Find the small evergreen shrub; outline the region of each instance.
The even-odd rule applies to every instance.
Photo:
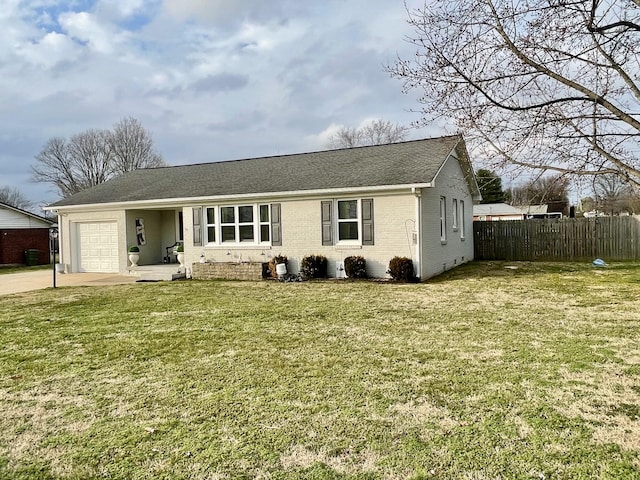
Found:
[[[128,250],[129,253],[139,253],[140,251],[139,247],[137,246],[130,246]]]
[[[269,262],[269,270],[272,278],[276,278],[278,277],[276,269],[276,265],[279,264],[283,263],[286,265],[288,270],[288,260],[287,256],[281,255],[275,255]]]
[[[327,270],[328,262],[326,257],[321,255],[310,255],[303,258],[301,264],[301,274],[306,277],[311,278],[327,278]]]
[[[405,282],[413,282],[417,280],[414,274],[413,265],[412,260],[406,257],[399,257],[395,256],[397,257],[392,258],[389,264],[389,268],[387,272],[392,278],[393,280]]]
[[[345,272],[348,278],[367,278],[366,269],[366,261],[364,257],[358,256],[349,256],[344,259],[344,266]]]

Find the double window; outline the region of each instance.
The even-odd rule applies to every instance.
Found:
[[[206,244],[261,244],[270,243],[272,239],[272,210],[275,205],[261,204],[249,204],[251,205],[215,206],[205,208],[205,226],[206,236],[204,240]],[[279,203],[277,212],[279,217]]]
[[[374,245],[373,216],[373,199],[338,199],[321,202],[322,226],[322,245],[342,244],[365,245]]]

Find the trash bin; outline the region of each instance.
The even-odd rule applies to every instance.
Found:
[[[24,251],[25,257],[25,264],[28,266],[34,266],[39,265],[39,260],[40,250],[34,249],[28,249]]]

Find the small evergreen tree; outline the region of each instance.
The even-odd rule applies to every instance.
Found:
[[[476,177],[482,198],[481,204],[498,203],[502,203],[507,201],[507,196],[502,187],[502,179],[495,172],[485,169],[479,169],[476,173]]]

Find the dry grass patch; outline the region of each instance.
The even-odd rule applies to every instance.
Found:
[[[0,368],[0,421],[0,478],[39,479],[157,478],[374,479],[481,478],[637,478],[640,451],[637,407],[640,403],[640,268],[622,264],[599,270],[579,264],[503,264],[494,262],[466,265],[428,283],[407,285],[371,282],[181,282],[89,288],[62,288],[0,298],[0,328],[3,333]]]

